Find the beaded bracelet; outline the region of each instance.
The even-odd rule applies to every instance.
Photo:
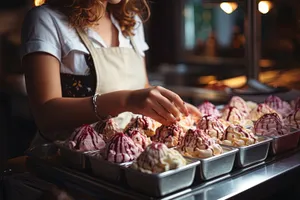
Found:
[[[94,112],[96,116],[99,120],[100,121],[106,121],[110,119],[111,118],[113,117],[110,115],[109,114],[106,118],[102,118],[99,114],[98,112],[97,99],[98,97],[102,95],[98,93],[95,93],[92,99]]]

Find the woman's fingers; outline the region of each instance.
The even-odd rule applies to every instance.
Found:
[[[167,120],[159,114],[153,109],[150,109],[148,115],[150,117],[156,121],[164,125],[168,125],[172,123],[173,122],[171,122]]]
[[[159,89],[160,93],[176,106],[181,112],[182,113],[187,116],[189,115],[187,114],[189,114],[186,106],[183,100],[175,93],[171,91],[161,87],[157,88]]]
[[[150,105],[155,112],[161,117],[165,119],[165,120],[173,123],[176,122],[177,119],[167,110],[159,103],[155,101],[156,102],[151,102]]]

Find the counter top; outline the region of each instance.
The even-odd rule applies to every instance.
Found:
[[[270,158],[263,162],[247,168],[238,170],[226,175],[201,184],[190,187],[177,193],[160,198],[147,197],[147,196],[137,193],[125,187],[118,185],[110,184],[80,172],[61,167],[51,166],[38,162],[33,159],[29,159],[28,162],[32,170],[39,176],[47,180],[58,184],[62,183],[71,190],[79,190],[82,192],[94,197],[107,197],[104,199],[160,199],[167,200],[172,199],[187,200],[226,199],[230,198],[239,199],[262,199],[271,196],[278,190],[295,183],[300,175],[300,148],[293,151],[288,152],[279,156]]]

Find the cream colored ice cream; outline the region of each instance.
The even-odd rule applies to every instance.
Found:
[[[233,124],[238,124],[243,126],[244,127],[249,128],[253,127],[253,122],[249,119],[246,117],[245,113],[241,112],[238,108],[230,106],[226,106],[223,112],[222,119],[229,122]]]
[[[211,103],[207,101],[205,101],[205,102],[201,104],[198,108],[200,112],[202,115],[203,116],[209,115],[217,117],[221,117],[221,114],[217,108]]]
[[[135,144],[131,138],[127,136],[123,133],[119,132],[114,135],[109,141],[106,146],[104,154],[104,159],[115,163],[122,163],[132,161],[136,159],[140,154],[143,150],[140,146]]]
[[[135,169],[139,170],[145,173],[159,173],[179,168],[186,165],[186,161],[179,152],[174,149],[169,149],[165,144],[161,143],[153,143],[146,147],[146,149],[140,155],[133,163],[131,166],[134,170]]]
[[[205,116],[200,120],[199,120],[197,124],[197,128],[200,129],[204,130],[205,133],[209,135],[209,136],[213,138],[220,139],[222,138],[226,128],[225,124],[223,124],[221,120],[216,117],[212,116]]]
[[[119,128],[117,124],[112,117],[111,119],[110,119],[106,121],[100,121],[97,123],[96,124],[94,128],[98,133],[103,135],[106,142],[107,141],[113,136],[113,135],[119,131]]]
[[[88,151],[101,150],[105,147],[105,141],[103,140],[103,136],[98,134],[90,125],[83,125],[75,130],[69,139],[65,141],[64,145],[69,147],[70,149],[82,152]]]
[[[288,122],[290,127],[296,129],[300,129],[300,108],[299,108],[296,110],[288,116]]]
[[[180,118],[180,121],[178,123],[183,129],[185,132],[189,129],[193,127],[195,122],[194,121],[194,120],[191,115],[187,116],[183,116],[183,114]]]
[[[177,123],[167,126],[163,125],[156,129],[156,133],[151,139],[153,140],[151,141],[163,143],[169,148],[178,146],[183,138],[185,134],[184,129]]]
[[[150,137],[154,135],[157,127],[161,126],[160,125],[159,123],[149,117],[145,116],[138,116],[131,119],[131,120],[125,128],[124,131],[125,133],[128,129],[137,128],[143,131],[145,135],[149,136]]]
[[[281,100],[279,97],[271,95],[267,98],[266,98],[265,102],[268,106],[276,111],[284,117],[288,116],[292,111],[292,109],[288,102]]]
[[[279,115],[275,113],[270,113],[272,114],[266,114],[262,116],[259,120],[255,122],[254,130],[255,134],[259,135],[270,136],[278,136],[283,135],[289,133],[289,128],[288,124],[285,124],[283,120],[279,117]]]
[[[277,113],[274,109],[270,108],[267,104],[263,103],[259,104],[255,109],[250,112],[250,119],[253,121],[257,121],[260,117],[264,115],[264,114]]]
[[[221,141],[222,144],[231,146],[238,147],[247,146],[255,143],[258,141],[256,136],[255,136],[251,130],[247,129],[240,125],[231,124],[230,127],[229,125],[225,131],[225,132]]]
[[[199,129],[190,129],[186,134],[179,148],[180,153],[185,156],[189,157],[198,158],[206,158],[221,154],[223,151],[222,147],[218,144],[217,144],[215,140],[208,135],[206,135],[204,131]]]
[[[242,98],[237,96],[233,96],[228,104],[229,107],[234,107],[238,109],[244,117],[247,117],[249,114],[250,110],[247,105],[247,104]]]
[[[151,145],[151,141],[150,138],[145,135],[140,129],[135,128],[133,129],[127,129],[126,133],[125,131],[124,133],[132,139],[135,144],[141,146],[144,150],[150,143]]]
[[[249,115],[251,111],[257,108],[258,104],[252,101],[247,101],[246,103],[249,110]]]

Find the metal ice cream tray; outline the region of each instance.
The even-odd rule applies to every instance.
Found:
[[[267,158],[269,149],[270,143],[272,139],[262,136],[257,136],[259,142],[248,146],[238,147],[239,151],[237,155],[235,165],[238,167],[244,167],[260,162],[264,161]]]
[[[200,162],[196,160],[187,159],[188,163],[187,165],[176,169],[160,173],[154,174],[144,173],[129,167],[124,168],[125,172],[125,178],[127,183],[132,189],[150,196],[158,197],[166,195],[184,188],[189,187],[193,183],[196,171],[196,167]]]
[[[120,183],[124,181],[124,169],[121,167],[123,166],[124,167],[129,165],[133,162],[119,163],[113,163],[103,159],[97,156],[94,156],[93,153],[88,153],[85,155],[89,161],[92,171],[93,174],[105,180],[116,183]]]
[[[52,144],[46,144],[48,143],[44,144],[43,144],[36,146],[30,147],[27,151],[26,149],[25,155],[33,157],[37,159],[50,160],[57,157],[58,155],[58,150],[57,146],[56,146]]]
[[[60,143],[56,143],[58,142],[54,143],[58,146],[59,150],[59,152],[62,164],[63,164],[71,168],[77,169],[80,170],[84,170],[90,168],[87,158],[85,155],[85,154],[90,153],[95,151],[91,151],[83,152],[77,151],[67,148],[69,147],[64,146]]]
[[[269,137],[272,138],[272,139],[270,151],[272,155],[276,155],[283,152],[294,149],[298,146],[298,144],[300,136],[300,130],[296,130],[292,129],[290,133],[280,136]]]
[[[232,147],[228,147],[222,146],[222,147],[224,151],[222,154],[207,158],[202,159],[198,159],[192,158],[200,161],[200,165],[197,168],[196,176],[196,180],[199,181],[207,180],[229,173],[233,168],[236,155],[238,151],[238,149]]]

